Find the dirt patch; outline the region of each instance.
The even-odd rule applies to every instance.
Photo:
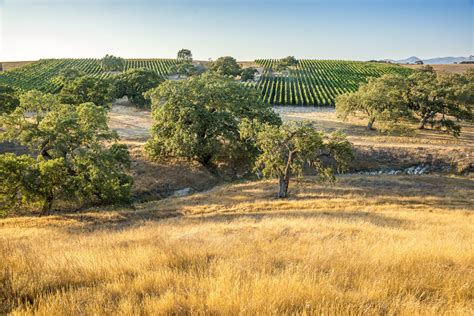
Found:
[[[121,138],[127,140],[140,140],[144,141],[150,136],[149,132],[152,125],[151,112],[146,110],[140,110],[128,105],[123,105],[124,100],[120,103],[116,102],[109,114],[109,126],[118,133]]]

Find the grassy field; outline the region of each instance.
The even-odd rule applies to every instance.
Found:
[[[276,181],[253,182],[220,186],[210,191],[191,196],[138,204],[134,210],[110,208],[106,210],[59,214],[45,218],[23,217],[0,220],[0,307],[14,315],[30,314],[51,315],[118,314],[123,315],[138,314],[147,315],[171,313],[243,314],[247,315],[292,313],[359,314],[441,314],[472,315],[474,311],[474,216],[474,181],[464,178],[437,176],[341,176],[335,186],[324,187],[310,179],[293,183],[290,189],[293,197],[287,200],[275,200]]]
[[[469,315],[474,313],[474,178],[443,175],[340,175],[334,185],[321,185],[311,177],[290,182],[290,199],[276,199],[277,182],[272,180],[218,185],[219,179],[199,165],[181,161],[148,161],[141,152],[151,124],[149,112],[117,106],[110,113],[110,124],[130,147],[133,160],[132,173],[135,179],[134,195],[144,200],[162,198],[168,190],[192,186],[198,191],[207,190],[193,195],[136,203],[130,208],[112,206],[75,211],[57,211],[54,216],[43,217],[27,214],[0,219],[0,314],[25,315],[72,315],[241,314],[245,315],[272,314]],[[474,147],[474,126],[465,125],[460,139],[432,130],[418,131],[412,136],[382,134],[364,129],[364,121],[356,117],[344,123],[328,108],[278,107],[277,111],[285,121],[310,120],[326,132],[340,129],[345,132],[358,151],[369,148],[373,153],[357,157],[358,161],[376,168],[383,167],[384,160],[372,158],[385,151],[392,154],[385,162],[391,167],[415,163],[425,156],[435,160],[443,159],[471,163]]]

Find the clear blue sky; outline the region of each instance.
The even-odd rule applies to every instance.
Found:
[[[253,0],[165,0],[152,1],[146,0],[49,0],[0,0],[0,60],[29,60],[43,58],[76,57],[101,57],[107,53],[125,57],[173,57],[180,48],[190,48],[196,59],[216,58],[225,55],[231,55],[240,60],[252,60],[258,58],[277,58],[292,54],[298,58],[316,58],[361,60],[385,58],[401,59],[414,55],[423,58],[442,56],[464,56],[474,54],[474,0],[392,0],[313,0]]]

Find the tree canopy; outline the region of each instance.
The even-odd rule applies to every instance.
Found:
[[[336,110],[341,117],[345,118],[356,113],[363,113],[368,119],[368,129],[372,128],[373,123],[377,121],[385,123],[389,128],[395,126],[400,120],[409,121],[418,121],[418,128],[423,129],[429,124],[434,128],[442,129],[455,136],[459,136],[461,129],[460,121],[473,121],[474,93],[474,72],[468,72],[464,74],[438,74],[429,65],[405,77],[398,75],[386,75],[379,78],[370,78],[367,84],[361,85],[357,91],[339,96],[336,101]]]
[[[400,118],[406,116],[408,111],[402,99],[402,94],[404,82],[404,78],[397,75],[385,75],[379,78],[370,78],[366,84],[361,85],[357,91],[341,95],[336,100],[336,110],[338,115],[344,119],[351,115],[358,113],[362,113],[368,120],[367,129],[371,130],[375,121],[379,121],[386,124],[391,125],[395,124]]]
[[[78,69],[74,68],[65,68],[61,70],[58,76],[58,80],[64,85],[76,79],[85,75],[86,74],[82,71]]]
[[[100,63],[103,71],[110,72],[112,72],[123,71],[123,70],[125,66],[125,60],[122,58],[111,55],[107,55],[100,60]]]
[[[224,56],[226,57],[221,57],[216,60],[212,62],[209,68],[212,71],[225,76],[230,76],[234,77],[240,74],[241,72],[241,66],[237,63],[236,59],[230,56]]]
[[[8,86],[0,85],[0,115],[12,112],[19,104],[19,99],[18,94],[16,90]]]
[[[54,201],[60,199],[88,202],[115,202],[126,201],[129,196],[132,180],[126,173],[130,165],[130,160],[127,147],[117,143],[118,135],[108,128],[106,110],[91,103],[76,105],[61,104],[56,96],[48,94],[44,95],[36,91],[31,91],[21,96],[19,106],[10,114],[2,116],[1,125],[5,132],[1,134],[0,141],[10,141],[28,147],[30,154],[18,156],[12,153],[0,155],[0,199],[4,207],[10,208],[25,204],[39,204],[44,215],[52,209]]]
[[[181,63],[191,63],[193,60],[193,58],[191,50],[187,49],[181,49],[177,54],[177,61]]]
[[[172,65],[169,69],[169,73],[173,75],[177,75],[179,79],[180,78],[183,77],[187,77],[198,74],[200,72],[199,71],[196,66],[190,63],[186,63],[184,62],[182,63],[178,63],[174,65]]]
[[[62,103],[77,105],[84,103],[91,102],[99,106],[109,106],[113,99],[113,89],[111,81],[108,79],[103,79],[92,76],[82,76],[66,83],[62,89],[59,95]]]
[[[174,156],[194,159],[209,167],[214,165],[220,160],[233,161],[234,159],[251,160],[253,145],[240,137],[240,124],[245,119],[272,124],[281,124],[280,119],[272,110],[261,101],[259,94],[256,90],[248,88],[230,78],[212,73],[205,74],[178,81],[166,81],[157,88],[149,92],[152,102],[154,124],[151,131],[151,139],[146,143],[146,148],[151,157],[162,156]]]
[[[296,175],[299,176],[303,175],[303,167],[309,167],[316,171],[321,181],[334,180],[334,172],[346,170],[349,162],[353,157],[350,143],[342,133],[337,132],[327,135],[320,131],[318,131],[309,123],[301,122],[273,126],[266,124],[259,127],[254,135],[255,139],[256,145],[260,152],[255,164],[255,168],[262,171],[263,175],[267,177],[275,177],[279,179],[279,188],[278,197],[283,198],[287,197],[289,184],[291,177]]]
[[[288,69],[290,67],[292,67],[298,65],[298,60],[293,56],[288,56],[286,57],[281,59],[277,62],[275,66],[275,70],[280,71]]]
[[[131,103],[132,102],[135,106],[143,108],[150,106],[150,100],[145,98],[144,93],[160,84],[164,79],[151,69],[140,68],[138,69],[131,69],[116,76],[114,82],[115,84],[114,93],[113,93],[116,98],[120,98],[126,95]]]
[[[431,68],[415,72],[406,79],[407,85],[407,89],[403,91],[405,101],[412,114],[419,122],[418,129],[424,129],[428,123],[433,127],[445,130],[455,136],[459,136],[461,130],[460,121],[472,121],[473,117],[474,95],[474,82],[471,73],[463,74],[438,74]]]
[[[244,68],[241,72],[241,81],[244,82],[255,79],[255,74],[259,72],[254,68],[252,67],[247,67],[249,68]]]

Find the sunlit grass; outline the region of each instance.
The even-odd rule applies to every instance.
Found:
[[[324,313],[329,314],[472,314],[474,301],[474,253],[473,180],[433,176],[383,176],[379,177],[345,176],[335,186],[323,187],[312,180],[295,182],[290,187],[292,198],[288,200],[275,200],[276,183],[272,181],[244,183],[224,186],[193,196],[139,204],[136,210],[118,209],[101,212],[92,211],[75,214],[64,214],[43,218],[13,218],[0,220],[0,307],[15,314],[72,315],[196,313],[219,314]]]

